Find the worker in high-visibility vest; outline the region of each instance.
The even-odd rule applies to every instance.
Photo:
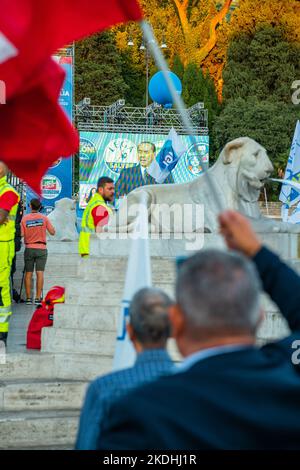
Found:
[[[81,230],[79,240],[79,252],[82,257],[90,255],[90,236],[92,233],[101,232],[103,226],[107,225],[109,218],[113,213],[113,209],[106,204],[108,202],[113,202],[115,190],[114,181],[108,177],[101,177],[98,181],[96,194],[92,197],[84,211],[82,219]]]
[[[11,296],[11,269],[12,263],[15,253],[15,224],[20,196],[10,184],[8,184],[6,175],[8,171],[7,167],[4,163],[0,161],[0,339],[6,346],[7,337],[9,329],[9,321],[12,313]]]

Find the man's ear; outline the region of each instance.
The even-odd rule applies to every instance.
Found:
[[[177,338],[181,335],[185,328],[185,319],[181,309],[178,304],[173,304],[169,309],[169,317],[171,325],[171,333],[172,337]]]
[[[234,140],[226,144],[221,154],[222,158],[224,164],[228,164],[232,163],[233,159],[234,152],[240,148],[244,145],[245,145],[246,141],[247,138],[243,137]]]
[[[126,326],[127,333],[129,338],[131,341],[132,343],[135,339],[134,331],[130,323],[127,323]]]

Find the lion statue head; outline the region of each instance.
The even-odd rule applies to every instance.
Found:
[[[246,202],[255,202],[258,200],[260,193],[265,181],[270,175],[274,169],[265,149],[253,139],[246,137],[240,137],[226,144],[219,157],[219,162],[225,165],[225,171],[230,189]]]

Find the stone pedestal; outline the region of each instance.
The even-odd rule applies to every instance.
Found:
[[[197,243],[195,240],[195,234],[187,234],[183,237],[179,238],[180,234],[171,234],[168,239],[149,239],[151,257],[171,257],[176,258],[177,256],[192,255],[197,249],[192,245],[200,245],[198,249],[214,248],[225,249],[225,245],[221,236],[217,234],[200,234]],[[91,257],[127,257],[128,255],[132,239],[129,236],[128,239],[108,239],[106,234],[100,234],[98,235],[92,235],[90,246]],[[295,259],[299,258],[300,252],[298,245],[298,234],[276,233],[261,233],[259,235],[265,245],[281,256],[284,259]],[[78,249],[78,242],[61,242],[51,241],[48,244],[49,257],[52,254],[61,254],[76,256]],[[63,265],[64,260],[60,261]]]

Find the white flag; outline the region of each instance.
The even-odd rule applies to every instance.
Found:
[[[185,153],[187,149],[180,138],[177,134],[174,128],[172,128],[169,133],[166,141],[158,154],[155,159],[150,165],[147,170],[148,174],[154,178],[157,183],[162,183],[170,174],[177,164],[181,156]]]
[[[126,329],[126,323],[129,316],[129,309],[130,303],[135,293],[142,288],[147,287],[151,287],[152,283],[150,253],[148,231],[148,212],[145,204],[141,204],[137,227],[136,228],[136,238],[131,241],[130,251],[128,260],[124,291],[118,325],[118,331],[114,358],[113,369],[118,370],[133,366],[136,355],[133,347],[128,337]]]
[[[285,173],[284,180],[300,183],[300,122],[297,121],[296,127],[292,144],[288,161]],[[300,200],[300,195],[298,191],[289,185],[283,184],[279,198],[282,203],[286,205],[286,209],[287,208],[299,202]]]

